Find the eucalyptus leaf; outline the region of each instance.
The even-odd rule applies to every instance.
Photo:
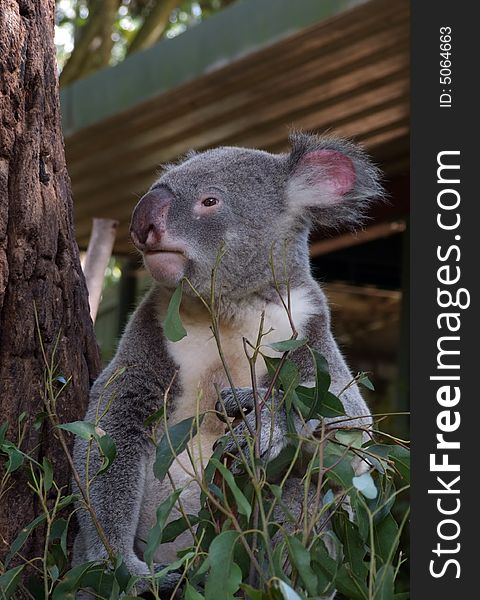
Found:
[[[247,499],[236,483],[232,473],[218,460],[215,458],[211,458],[212,462],[220,472],[231,491],[237,504],[238,510],[241,514],[245,515],[248,521],[250,518],[252,509]]]
[[[391,445],[389,452],[389,456],[394,462],[396,468],[403,479],[408,483],[410,482],[410,451],[402,446],[396,445]]]
[[[311,557],[309,552],[298,538],[292,536],[287,538],[287,544],[291,560],[297,571],[300,578],[303,583],[306,590],[311,596],[315,596],[317,592],[318,580],[317,576],[311,566]]]
[[[181,489],[175,491],[164,500],[158,507],[156,513],[156,522],[153,528],[148,533],[146,548],[144,552],[144,559],[147,565],[152,565],[155,552],[162,541],[162,537],[166,522],[166,521],[179,497],[182,491]]]
[[[184,338],[187,334],[187,333],[181,321],[179,312],[182,296],[182,284],[180,284],[173,293],[169,303],[166,316],[163,322],[163,330],[166,338],[173,342],[177,342]]]
[[[43,484],[46,493],[51,489],[53,482],[53,469],[52,465],[50,461],[47,457],[43,457],[43,473],[44,471],[43,478]]]
[[[335,533],[342,543],[344,554],[344,563],[347,563],[349,568],[347,572],[353,574],[358,581],[365,582],[368,570],[364,561],[367,549],[360,535],[357,525],[351,521],[343,511],[334,515],[334,525]]]
[[[389,512],[383,520],[378,523],[374,523],[374,535],[376,556],[381,560],[383,564],[389,564],[394,556],[398,543],[398,537],[399,527],[394,517]]]
[[[23,564],[13,568],[7,571],[2,575],[0,577],[0,590],[2,594],[2,598],[8,599],[15,591],[19,583],[21,574],[26,565],[27,564]]]
[[[343,430],[338,430],[335,434],[335,438],[340,442],[346,446],[350,446],[354,448],[361,448],[363,441],[363,432],[359,430],[351,430],[345,429]]]
[[[276,351],[281,352],[285,352],[294,350],[302,347],[307,344],[307,340],[303,339],[297,340],[299,339],[290,339],[286,340],[267,344],[267,346]]]
[[[162,533],[162,543],[165,543],[173,541],[182,533],[187,530],[191,526],[197,525],[201,519],[197,515],[191,514],[186,514],[188,520],[183,516],[166,524],[164,529]]]
[[[82,579],[88,572],[93,570],[98,571],[98,565],[94,562],[89,562],[77,566],[71,569],[67,572],[56,586],[53,592],[52,600],[64,600],[67,598],[74,598],[75,596],[74,592],[78,590],[81,584]]]
[[[236,531],[224,531],[215,538],[210,545],[208,557],[210,569],[205,588],[205,600],[231,600],[240,587],[241,579],[241,572],[238,566],[233,562],[234,552],[234,547],[239,535]]]
[[[282,359],[264,356],[264,360],[266,364],[268,373],[273,378],[278,370],[278,381],[284,393],[285,406],[288,414],[290,410],[292,402],[296,399],[296,394],[295,390],[300,381],[300,376],[298,368],[293,362],[287,359],[282,364]]]
[[[113,440],[110,436],[106,434],[99,436],[98,433],[94,436],[100,448],[102,455],[103,459],[102,464],[98,472],[98,474],[105,472],[111,465],[115,459],[117,453],[115,444]]]
[[[6,556],[5,561],[5,566],[8,566],[11,560],[22,547],[31,533],[35,528],[46,520],[46,514],[42,514],[35,518],[32,522],[22,529],[10,546],[9,552]]]
[[[301,596],[288,584],[284,581],[280,579],[274,579],[271,583],[272,590],[275,594],[275,598],[279,598],[281,600],[302,600]]]
[[[374,594],[375,600],[394,600],[394,570],[392,565],[384,565],[377,571],[374,583]]]
[[[374,499],[377,497],[378,493],[375,483],[370,473],[367,472],[357,477],[353,477],[352,482],[355,487],[368,499]]]
[[[370,380],[366,373],[360,373],[358,378],[357,380],[357,384],[360,384],[372,391],[376,390],[375,389],[373,384]]]
[[[181,454],[186,448],[188,443],[197,433],[197,417],[193,416],[167,428],[167,430],[163,435],[156,449],[156,456],[153,468],[155,477],[162,482],[175,458]],[[199,415],[199,422],[201,423],[203,419],[203,415]]]
[[[82,439],[89,440],[95,437],[95,425],[84,421],[76,421],[73,422],[62,424],[57,425],[58,428],[69,432],[82,438]]]
[[[204,596],[195,589],[191,584],[187,582],[185,589],[184,596],[184,600],[204,600]]]
[[[24,459],[23,455],[13,444],[11,445],[3,444],[3,451],[7,453],[8,457],[6,468],[6,473],[11,473],[15,471],[23,465]]]

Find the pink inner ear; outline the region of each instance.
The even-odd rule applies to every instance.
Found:
[[[301,160],[301,164],[312,170],[318,169],[318,183],[322,185],[326,185],[331,193],[339,196],[343,196],[353,189],[355,181],[355,172],[353,164],[350,158],[343,154],[334,150],[324,149],[307,153]]]

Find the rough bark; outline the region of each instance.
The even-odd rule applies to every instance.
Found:
[[[58,88],[53,39],[54,31],[54,0],[1,0],[0,5],[0,422],[9,421],[8,437],[15,442],[18,416],[25,411],[27,427],[23,448],[31,451],[36,459],[47,456],[54,462],[56,482],[67,486],[69,479],[68,468],[54,435],[46,423],[37,431],[32,426],[35,415],[42,410],[42,392],[44,388],[44,368],[39,342],[40,335],[50,355],[58,337],[57,351],[58,373],[72,380],[56,406],[63,422],[79,419],[85,410],[89,387],[99,368],[99,357],[89,313],[87,293],[74,236],[70,182],[66,169],[60,122]],[[2,500],[0,508],[0,556],[4,554],[6,545],[16,536],[20,528],[32,520],[38,512],[34,496],[26,486],[24,474],[18,471],[14,473],[14,486]],[[39,531],[23,550],[25,556],[38,556],[41,542]],[[38,311],[39,332],[36,327],[34,305]]]

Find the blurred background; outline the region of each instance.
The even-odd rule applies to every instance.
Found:
[[[131,209],[153,181],[158,167],[192,148],[200,150],[219,145],[241,145],[277,152],[286,150],[289,130],[293,127],[319,133],[330,131],[360,142],[383,171],[389,202],[373,208],[367,226],[357,233],[317,231],[311,238],[311,253],[314,272],[330,299],[336,336],[354,372],[369,371],[376,392],[366,392],[373,413],[408,411],[409,306],[408,271],[409,160],[409,4],[407,0],[204,0],[57,0],[56,42],[60,74],[62,110],[68,168],[72,181],[77,239],[81,251],[87,248],[93,218],[111,218],[120,221],[113,254],[108,267],[95,328],[104,361],[111,359],[130,312],[151,283],[127,237]],[[406,437],[407,417],[386,420],[382,428]]]

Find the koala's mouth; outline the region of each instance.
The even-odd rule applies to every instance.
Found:
[[[144,253],[144,261],[147,268],[155,279],[160,282],[175,283],[180,280],[184,273],[187,261],[185,250],[179,248],[169,247],[167,248],[156,248]]]
[[[147,256],[169,255],[179,255],[183,257],[185,257],[185,252],[180,250],[166,250],[161,249],[163,250],[154,250],[143,253]]]

